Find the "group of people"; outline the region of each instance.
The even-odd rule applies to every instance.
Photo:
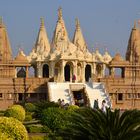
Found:
[[[57,102],[60,107],[65,108],[69,106],[69,104],[67,102],[66,104],[63,98],[62,101],[59,97],[58,101],[59,102]]]
[[[106,103],[105,99],[104,101],[103,99],[101,109],[103,112],[106,112],[106,107],[107,109]],[[96,99],[95,101],[94,99],[94,104],[93,108],[95,109],[99,109],[98,99]]]

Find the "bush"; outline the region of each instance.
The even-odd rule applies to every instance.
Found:
[[[43,101],[45,102],[39,102],[35,104],[36,106],[35,117],[39,119],[41,118],[41,114],[43,110],[48,108],[51,107],[59,107],[59,105],[57,103],[53,102],[47,102]]]
[[[34,104],[30,103],[26,103],[24,107],[27,113],[28,112],[34,112],[36,110],[36,106]]]
[[[9,137],[6,133],[0,132],[0,140],[14,140],[11,138],[7,138]]]
[[[25,119],[25,121],[31,121],[32,119],[32,115],[30,114],[26,114]]]
[[[26,128],[29,133],[44,133],[45,131],[42,125],[27,125]]]
[[[4,110],[0,110],[0,116],[4,116],[5,111]]]
[[[13,117],[19,120],[19,121],[23,121],[25,118],[25,111],[23,107],[19,105],[13,105],[13,106],[9,108],[5,111],[4,116],[9,117]]]
[[[66,114],[66,110],[62,109],[63,108],[50,107],[50,108],[43,110],[42,114],[41,115],[41,122],[44,126],[45,125],[53,132],[58,129],[61,128],[63,128],[64,127],[66,122],[65,123]]]
[[[4,140],[5,136],[6,137],[8,138],[5,140],[28,140],[28,134],[23,124],[18,120],[14,118],[10,117],[9,118],[7,117],[0,117],[0,133],[1,133],[3,134],[4,132],[4,136],[3,140]],[[2,137],[0,134],[0,138]]]

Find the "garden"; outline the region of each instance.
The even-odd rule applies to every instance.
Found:
[[[4,111],[0,111],[0,140],[83,140],[140,140],[140,110],[127,110],[122,113],[119,109],[114,110],[108,109],[104,112],[98,109],[94,109],[87,107],[79,107],[75,105],[72,105],[65,107],[60,106],[58,103],[52,102],[43,101],[36,103],[26,103],[23,105],[14,105],[10,107]]]

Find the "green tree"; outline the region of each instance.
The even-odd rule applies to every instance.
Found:
[[[10,117],[0,117],[0,140],[28,140],[28,134],[23,124],[18,120],[14,118]]]
[[[50,107],[42,111],[41,116],[41,122],[44,126],[44,130],[46,130],[48,137],[48,139],[58,140],[62,140],[61,137],[62,136],[57,136],[55,135],[58,130],[59,129],[63,129],[65,126],[67,122],[66,120],[67,116],[68,115],[67,110],[61,109],[63,108],[54,107]]]
[[[60,128],[63,128],[65,125],[65,120],[66,110],[65,110],[61,108],[54,107],[50,107],[44,110],[43,111],[41,115],[41,122],[44,126],[45,125],[53,132]]]
[[[121,110],[116,110],[112,111],[109,109],[108,108],[106,113],[105,113],[100,110],[93,110],[89,108],[80,108],[80,109],[73,113],[69,119],[69,121],[72,123],[67,123],[67,125],[63,130],[59,130],[58,133],[59,136],[62,136],[64,140],[75,140],[79,139],[94,140],[139,140],[140,138],[140,111],[136,110],[128,110],[121,114],[120,111]]]
[[[12,106],[6,110],[6,111],[4,115],[4,116],[9,117],[13,117],[19,120],[20,121],[24,121],[25,117],[25,111],[23,107],[19,105],[14,105]]]

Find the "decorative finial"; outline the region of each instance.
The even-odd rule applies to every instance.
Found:
[[[80,23],[77,17],[75,20],[76,24],[76,28],[77,30],[80,29]]]
[[[132,28],[136,29],[136,19],[134,22],[134,27]]]
[[[58,19],[60,20],[62,17],[62,9],[63,8],[59,7],[58,12]]]
[[[41,22],[41,26],[40,24],[41,28],[44,27],[44,18],[42,17],[40,18]]]
[[[3,20],[1,16],[0,17],[0,25],[3,25]]]

